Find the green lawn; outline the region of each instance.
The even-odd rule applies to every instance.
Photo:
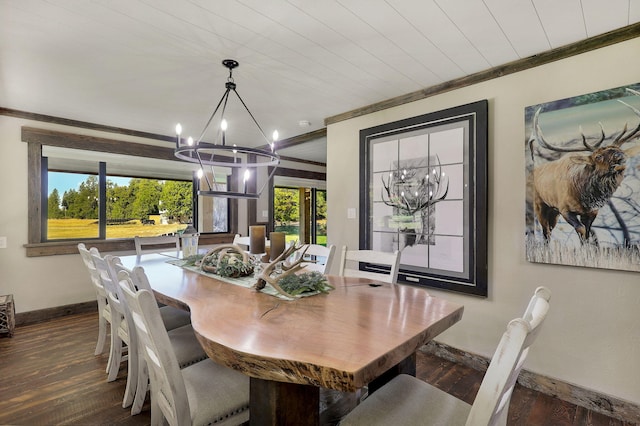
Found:
[[[299,226],[296,224],[290,224],[286,225],[277,225],[274,230],[278,232],[285,232],[285,239],[287,244],[291,242],[300,241],[299,234]],[[326,235],[317,235],[317,244],[327,246],[327,239]]]
[[[98,223],[96,219],[49,219],[47,223],[47,239],[51,240],[64,239],[71,239],[94,238],[98,238]],[[108,239],[127,238],[132,238],[135,236],[154,236],[173,233],[187,226],[183,224],[168,224],[142,225],[137,219],[124,224],[114,225],[107,225],[106,230],[106,236]]]

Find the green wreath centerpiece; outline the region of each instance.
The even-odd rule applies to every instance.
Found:
[[[302,263],[309,263],[303,258],[309,245],[301,246],[296,243],[287,248],[273,261],[264,268],[259,276],[254,288],[257,290],[263,290],[268,282],[278,293],[287,297],[294,298],[309,294],[326,293],[334,288],[327,281],[326,276],[316,271],[312,272],[301,272],[306,265]],[[275,268],[279,263],[283,273],[275,273]],[[284,262],[291,257],[297,258],[292,263]],[[298,256],[293,256],[297,251],[301,251]]]
[[[245,277],[253,274],[254,269],[247,253],[239,246],[231,244],[226,244],[217,247],[209,251],[200,261],[200,266],[201,270],[224,277],[234,278]]]

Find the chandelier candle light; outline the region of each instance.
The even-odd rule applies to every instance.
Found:
[[[236,90],[236,84],[233,79],[231,71],[239,65],[237,61],[230,59],[226,59],[221,62],[229,71],[229,75],[225,85],[226,89],[212,114],[209,118],[200,136],[195,142],[191,136],[185,140],[181,137],[182,125],[176,124],[176,144],[174,155],[182,160],[199,165],[198,178],[204,177],[209,190],[198,190],[198,195],[207,196],[217,196],[229,198],[257,199],[272,177],[281,159],[275,149],[275,143],[279,136],[277,130],[273,132],[273,140],[269,141],[264,132]],[[231,92],[235,94],[261,135],[267,143],[268,148],[242,146],[235,144],[227,145],[228,122],[225,118],[225,114]],[[214,167],[230,168],[234,170],[244,169],[243,180],[241,191],[228,188],[226,182],[217,182]],[[272,167],[264,184],[253,193],[248,184],[252,174],[252,169],[257,181],[257,168]],[[219,124],[218,131],[214,143],[202,141],[205,135],[214,120]],[[212,179],[204,170],[205,166],[210,166]],[[238,174],[232,173],[232,178],[237,178]]]

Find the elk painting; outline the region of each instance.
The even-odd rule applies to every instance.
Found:
[[[640,89],[636,85],[530,107],[526,111],[528,128],[527,149],[528,190],[527,195],[527,256],[530,260],[620,269],[640,270],[640,141]]]

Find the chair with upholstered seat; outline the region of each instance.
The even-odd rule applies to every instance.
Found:
[[[396,250],[394,253],[370,250],[348,250],[347,246],[343,246],[340,263],[339,275],[343,276],[367,278],[388,283],[396,283],[398,274],[400,259],[400,252]],[[367,263],[372,268],[378,265],[381,266],[378,273],[371,270],[365,271],[359,269],[359,262]]]
[[[180,250],[180,239],[178,235],[164,235],[162,236],[142,237],[138,236],[134,237],[136,252],[138,256],[148,253],[153,253],[176,250],[178,253]],[[189,324],[190,324],[190,317],[188,312],[170,307],[162,307],[162,317],[166,328],[169,330]],[[144,288],[151,289],[145,275],[144,280],[141,284]]]
[[[165,251],[174,251],[172,250],[180,251],[180,240],[178,235],[163,235],[161,236],[151,236],[147,237],[135,236],[134,239],[136,254],[141,255],[147,253],[155,253]]]
[[[102,257],[98,254],[92,254],[92,259],[108,298],[112,316],[112,324],[110,354],[107,366],[107,382],[116,380],[122,361],[127,361],[127,381],[123,403],[123,407],[127,407],[134,403],[134,398],[144,401],[145,386],[138,395],[137,386],[139,379],[139,363],[135,333],[131,333],[130,315],[129,311],[121,296],[117,276],[114,266],[120,264],[119,258],[109,255]],[[190,325],[184,325],[170,331],[172,343],[176,345],[179,356],[179,362],[183,367],[206,358],[204,351],[197,340]],[[138,413],[142,403],[133,406]]]
[[[166,329],[171,330],[187,325],[191,324],[190,312],[188,311],[171,306],[163,305],[159,305],[162,319]],[[126,270],[132,274],[135,285],[139,289],[147,289],[152,291],[152,289],[147,276],[142,266],[136,266],[130,270],[120,263],[118,258],[114,258],[113,267],[116,275],[122,270]]]
[[[536,338],[549,309],[550,291],[544,287],[539,287],[532,298],[522,318],[518,318],[511,321],[501,339],[481,384],[472,406],[414,377],[407,375],[399,375],[373,393],[343,419],[341,425],[468,425],[505,425],[511,396],[515,383],[532,344]]]
[[[335,245],[324,246],[316,244],[308,244],[295,254],[305,252],[304,257],[310,261],[311,263],[306,264],[306,270],[311,271],[317,271],[326,274],[330,272],[336,249]]]
[[[154,296],[148,289],[136,290],[131,278],[126,276],[126,272],[120,275],[125,278],[120,281],[120,287],[129,307],[138,339],[138,351],[144,356],[149,373],[151,390],[151,425],[162,424],[164,419],[171,425],[211,424],[222,425],[236,425],[249,421],[249,377],[241,373],[207,359],[184,368],[180,369],[166,330],[163,326]]]
[[[77,247],[85,266],[89,273],[91,283],[95,290],[98,309],[98,318],[99,322],[98,337],[94,355],[98,355],[104,352],[104,347],[106,342],[107,330],[107,324],[111,324],[111,310],[107,298],[106,292],[101,282],[99,274],[96,269],[92,258],[92,254],[99,255],[99,251],[94,247],[87,249],[84,243],[79,243]]]

